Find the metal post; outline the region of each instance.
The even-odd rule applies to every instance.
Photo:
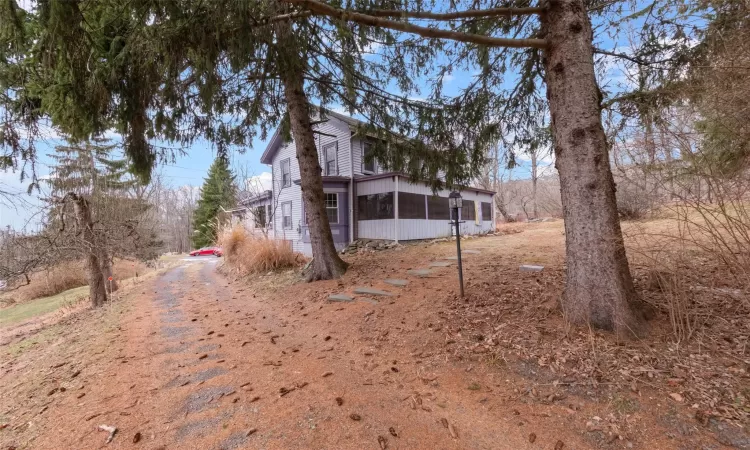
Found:
[[[459,226],[460,224],[458,214],[458,208],[454,208],[454,213],[456,232],[457,253],[458,259],[458,272],[460,287],[460,295],[463,299],[464,295],[464,288],[462,266],[462,261],[460,241],[460,231]]]

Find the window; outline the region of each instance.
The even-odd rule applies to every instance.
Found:
[[[487,202],[482,202],[481,204],[481,208],[482,220],[485,221],[491,221],[492,219],[492,207],[491,203]]]
[[[330,224],[339,224],[338,213],[338,194],[334,193],[325,193],[325,203],[328,220]]]
[[[265,228],[266,224],[266,206],[259,206],[254,208],[254,214],[253,212],[254,220],[254,224],[255,228]]]
[[[476,216],[475,205],[473,200],[469,200],[463,199],[462,202],[462,206],[460,216],[463,221],[475,220]]]
[[[272,206],[270,205],[266,205],[266,224],[269,230],[273,228],[273,219],[274,221],[272,210]]]
[[[449,202],[447,197],[432,196],[428,196],[427,199],[428,215],[428,219],[433,220],[451,220],[451,214],[449,206]]]
[[[393,192],[359,196],[358,197],[359,220],[369,220],[394,219],[394,197]]]
[[[426,208],[425,195],[402,192],[398,193],[399,218],[408,219],[426,219]]]
[[[375,162],[374,158],[371,158],[368,163],[368,159],[373,153],[373,145],[368,142],[363,143],[362,162],[362,173],[370,173],[375,174]]]
[[[286,202],[282,204],[282,228],[286,230],[292,230],[292,202]]]
[[[338,175],[337,160],[337,153],[338,147],[337,142],[333,142],[324,146],[323,150],[324,156],[324,175],[329,176]]]
[[[290,159],[288,158],[281,161],[280,165],[282,177],[282,188],[291,186],[291,178],[290,163]]]

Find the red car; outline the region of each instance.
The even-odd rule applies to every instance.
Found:
[[[190,252],[190,256],[199,256],[216,255],[218,249],[219,254],[220,252],[221,254],[221,250],[215,247],[207,247],[199,249]],[[219,255],[216,256],[220,256],[220,253]]]

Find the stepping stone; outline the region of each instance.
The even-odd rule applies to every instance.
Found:
[[[328,297],[328,301],[337,302],[350,302],[354,300],[353,298],[347,295],[343,294],[333,294]]]
[[[426,269],[413,269],[407,271],[408,274],[420,277],[426,277],[433,274],[432,270]]]
[[[478,254],[482,253],[478,250],[468,249],[464,250],[462,250],[462,253],[469,254]]]
[[[385,279],[384,282],[391,285],[399,287],[404,287],[408,285],[409,281],[401,279]]]
[[[520,267],[520,271],[525,272],[539,272],[543,270],[544,266],[536,265],[521,265]]]
[[[435,261],[437,262],[433,262],[428,266],[433,267],[447,267],[453,264],[451,263],[453,262],[443,261]]]
[[[458,259],[458,257],[456,256],[450,256],[443,259],[452,261],[454,260],[457,261]]]
[[[364,294],[378,296],[393,296],[393,294],[389,292],[372,288],[366,287],[359,287],[354,290],[355,295],[356,294]]]

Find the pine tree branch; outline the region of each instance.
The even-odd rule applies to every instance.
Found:
[[[366,11],[362,11],[362,13],[376,17],[393,17],[422,19],[439,20],[451,20],[467,18],[479,18],[505,16],[510,17],[512,16],[542,14],[545,8],[536,7],[516,8],[494,8],[482,10],[471,10],[446,13],[435,13],[419,11],[411,11],[389,10],[378,9]]]
[[[271,17],[265,20],[266,23],[271,23],[305,17],[312,15],[312,11],[299,11],[291,13],[283,14],[277,16]]]
[[[672,61],[672,58],[668,58],[660,60],[652,61],[645,60],[636,57],[621,53],[615,52],[610,51],[598,48],[594,48],[594,53],[604,55],[610,56],[627,60],[641,66],[650,66],[654,65],[661,64]]]
[[[442,38],[461,42],[472,43],[492,47],[535,48],[544,49],[549,45],[545,39],[516,39],[500,38],[460,32],[424,27],[405,22],[391,20],[351,11],[336,8],[316,0],[282,0],[288,3],[299,4],[307,8],[315,14],[328,16],[342,20],[355,22],[366,25],[385,28],[419,35],[428,38]]]

